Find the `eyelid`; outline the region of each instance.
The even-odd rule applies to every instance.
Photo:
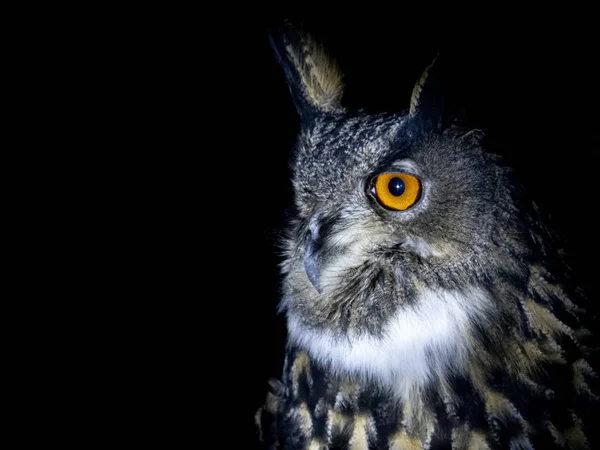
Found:
[[[392,164],[386,172],[395,173],[403,173],[410,174],[414,176],[418,176],[419,172],[418,168],[419,166],[413,161],[409,159],[406,159],[399,162]]]

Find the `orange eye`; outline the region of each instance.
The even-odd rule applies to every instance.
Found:
[[[395,210],[406,210],[415,204],[420,197],[421,189],[421,184],[419,179],[412,175],[401,173],[385,173],[378,176],[376,179],[373,192],[380,203],[387,208]]]

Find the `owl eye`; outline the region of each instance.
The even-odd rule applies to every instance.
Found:
[[[418,201],[421,191],[421,183],[419,179],[412,175],[401,173],[384,173],[376,177],[372,191],[373,194],[381,205],[392,210],[405,210],[411,207]]]

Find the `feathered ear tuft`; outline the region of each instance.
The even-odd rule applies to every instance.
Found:
[[[285,22],[279,29],[270,32],[269,38],[277,59],[282,67],[296,107],[301,117],[321,112],[330,112],[343,111],[341,100],[343,89],[342,75],[335,62],[330,59],[322,47],[314,40],[312,36],[292,26],[289,22]]]
[[[429,125],[439,129],[443,122],[444,104],[442,92],[441,71],[441,64],[439,55],[436,55],[432,62],[428,65],[415,85],[413,89],[410,104],[409,115],[412,117],[417,117]]]

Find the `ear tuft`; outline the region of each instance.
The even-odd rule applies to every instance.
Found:
[[[414,116],[421,102],[421,95],[429,77],[431,69],[435,64],[438,56],[436,55],[432,62],[428,65],[422,73],[419,79],[415,84],[413,88],[410,103],[409,115]]]
[[[311,35],[294,27],[288,21],[278,31],[270,33],[270,41],[279,63],[282,67],[297,109],[301,115],[310,112],[333,112],[342,110],[341,101],[343,90],[342,75],[334,60],[329,57],[323,47],[317,43]]]
[[[409,117],[415,117],[427,128],[431,127],[439,129],[443,126],[444,104],[441,71],[442,73],[442,67],[440,55],[436,55],[432,62],[428,65],[415,85],[412,92],[409,111]]]

